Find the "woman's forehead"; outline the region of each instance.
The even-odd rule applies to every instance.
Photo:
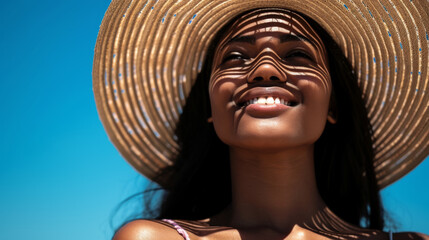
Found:
[[[236,20],[226,32],[223,39],[225,40],[239,38],[237,37],[255,36],[267,34],[288,34],[298,36],[302,36],[309,39],[315,43],[321,43],[321,39],[311,26],[303,17],[296,13],[286,10],[277,9],[273,10],[256,10],[243,15]]]
[[[233,25],[241,26],[246,24],[249,22],[272,22],[277,23],[275,22],[282,23],[288,25],[289,25],[294,21],[300,20],[304,20],[303,18],[294,12],[279,9],[273,10],[265,9],[267,10],[261,9],[257,10],[255,10],[247,13],[237,19],[235,24]]]
[[[275,9],[277,10],[256,10],[248,13],[238,18],[232,25],[228,30],[227,38],[233,38],[239,36],[245,36],[254,35],[260,33],[280,33],[304,35],[317,35],[311,27],[309,23],[302,17],[296,13],[286,10]]]

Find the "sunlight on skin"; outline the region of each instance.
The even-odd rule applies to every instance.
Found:
[[[275,148],[273,144],[268,146],[259,143],[269,135],[271,142],[293,142],[292,147],[298,144],[314,142],[320,136],[327,118],[331,88],[330,76],[326,56],[326,51],[320,38],[308,24],[299,16],[295,14],[266,12],[262,13],[245,15],[231,26],[216,49],[209,89],[212,106],[213,122],[218,135],[222,141],[229,145],[253,147],[264,148],[268,147]],[[255,121],[256,125],[249,124],[250,109],[238,102],[244,96],[258,87],[276,87],[283,90],[285,98],[293,99],[299,105],[279,115],[259,114],[264,117],[270,115],[270,119]],[[287,134],[279,135],[280,132],[288,132],[295,137],[286,140]],[[314,132],[307,139],[303,138],[305,132]],[[232,138],[228,133],[235,133],[236,139]],[[298,119],[314,119],[314,121],[302,121]],[[276,81],[266,80],[271,77],[275,77]],[[248,139],[248,144],[238,140]],[[263,76],[269,73],[273,76]],[[282,93],[277,93],[281,99]],[[291,124],[296,131],[292,131]]]

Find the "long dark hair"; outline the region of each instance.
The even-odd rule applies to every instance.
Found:
[[[382,230],[384,225],[383,210],[379,195],[379,191],[373,167],[374,154],[371,124],[367,116],[362,93],[359,88],[353,69],[340,48],[324,29],[312,19],[305,17],[322,39],[327,49],[332,85],[331,109],[337,120],[336,124],[327,124],[322,135],[315,144],[315,164],[317,185],[322,198],[330,209],[342,219],[352,224],[367,228]],[[164,191],[158,212],[154,217],[158,219],[164,218],[196,220],[210,217],[224,209],[231,201],[231,185],[228,146],[219,140],[215,132],[212,124],[206,121],[211,115],[211,109],[209,100],[208,89],[214,50],[221,37],[222,33],[236,20],[234,19],[225,26],[213,40],[202,69],[188,97],[175,132],[180,147],[180,151],[174,160],[174,164],[162,170],[154,180],[161,183]]]

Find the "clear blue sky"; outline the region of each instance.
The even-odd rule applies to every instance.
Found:
[[[1,114],[0,123],[0,239],[17,240],[27,240],[110,239],[113,231],[110,225],[115,208],[123,199],[140,190],[146,181],[127,165],[109,141],[98,118],[93,97],[91,76],[93,51],[99,26],[110,1],[106,0],[41,1],[16,0],[3,2],[0,11],[1,86],[0,103]],[[428,184],[429,160],[424,162],[409,175],[381,192],[387,209],[402,231],[409,230],[429,233],[429,197]],[[113,226],[121,220],[121,213],[113,220]]]

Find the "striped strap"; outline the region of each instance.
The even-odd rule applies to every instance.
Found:
[[[181,236],[186,240],[191,240],[189,236],[185,230],[179,225],[174,221],[170,219],[163,219],[161,220],[169,223],[174,226],[174,227]]]

